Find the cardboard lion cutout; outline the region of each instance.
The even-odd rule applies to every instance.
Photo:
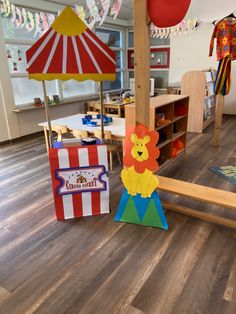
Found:
[[[126,222],[161,228],[167,230],[168,226],[160,200],[156,190],[159,182],[157,176],[152,173],[158,171],[158,164],[157,160],[160,154],[157,144],[159,137],[158,133],[155,131],[149,131],[148,128],[141,124],[134,127],[129,128],[126,135],[126,139],[124,145],[124,156],[123,160],[124,164],[124,168],[121,173],[121,178],[125,188],[115,217],[115,221]]]

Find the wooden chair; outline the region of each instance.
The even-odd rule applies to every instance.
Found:
[[[111,141],[111,132],[109,131],[104,131],[104,138],[108,143],[106,143],[109,155],[110,169],[112,172],[113,168],[113,164],[112,153],[115,152],[117,153],[117,156],[120,164],[122,164],[121,161],[119,153],[119,146],[118,144],[114,144],[108,142],[110,141]],[[94,130],[94,136],[100,139],[102,138],[101,130]]]
[[[94,109],[93,110],[98,112],[99,114],[101,111],[101,104],[100,104],[96,102],[94,104]]]
[[[73,133],[74,137],[81,139],[88,137],[88,132],[87,131],[79,130],[73,130]]]
[[[60,125],[52,124],[51,127],[53,132],[57,133],[57,141],[62,141],[63,134],[65,134],[69,132],[66,125]],[[48,131],[48,126],[47,129]]]
[[[87,113],[85,114],[90,115],[95,115],[99,114],[99,112],[93,111],[87,111]]]
[[[87,111],[94,111],[94,107],[95,101],[87,101]]]

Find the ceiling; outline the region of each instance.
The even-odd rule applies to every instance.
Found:
[[[123,0],[121,9],[118,16],[119,19],[130,20],[132,19],[133,15],[133,0]],[[48,2],[65,5],[75,5],[73,4],[83,5],[85,8],[86,6],[86,0],[48,0]],[[96,0],[94,1],[97,2]],[[112,1],[111,2],[112,4]]]

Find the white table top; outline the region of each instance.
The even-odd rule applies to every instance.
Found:
[[[52,124],[66,125],[68,129],[73,130],[82,130],[87,131],[90,133],[94,133],[95,128],[100,130],[102,128],[99,126],[93,127],[85,125],[83,125],[82,120],[83,117],[84,119],[85,114],[77,114],[71,116],[65,117],[58,119],[52,120],[51,123]],[[119,118],[113,117],[113,122],[108,126],[104,126],[104,130],[109,131],[111,132],[114,137],[125,137],[125,119],[123,118]],[[39,126],[44,127],[48,125],[47,122],[43,122],[38,124]]]

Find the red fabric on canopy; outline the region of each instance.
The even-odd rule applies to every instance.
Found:
[[[88,79],[97,81],[108,80],[114,80],[116,69],[115,53],[107,46],[84,24],[70,7],[66,7],[47,32],[26,52],[29,77],[38,80],[45,80],[60,79],[64,80],[73,79],[81,81]]]

